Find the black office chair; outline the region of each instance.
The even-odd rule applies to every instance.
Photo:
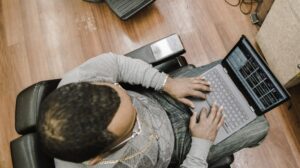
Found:
[[[40,149],[40,145],[37,140],[36,129],[36,125],[39,113],[39,108],[41,103],[47,95],[49,95],[57,86],[61,79],[54,79],[52,80],[42,81],[32,85],[20,92],[17,97],[16,104],[15,124],[16,130],[21,136],[18,138],[12,141],[10,145],[13,164],[13,168],[54,168],[54,160],[55,159],[51,158]],[[173,55],[169,56],[163,60],[159,60],[159,62],[151,62],[154,67],[158,69],[171,75],[180,71],[184,71],[187,69],[194,68],[194,65],[188,65],[184,57],[176,54],[181,54],[185,51],[183,51]],[[209,167],[214,168],[226,168],[230,166],[234,159],[233,155],[223,158],[209,165]],[[150,58],[144,55],[141,59],[145,60]],[[136,58],[132,52],[126,55],[128,56],[132,56]],[[142,47],[144,49],[154,43],[152,43]],[[126,86],[124,87],[130,89],[130,86]]]

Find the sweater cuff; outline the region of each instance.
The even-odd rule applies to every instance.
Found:
[[[194,156],[192,157],[200,158],[204,160],[206,160],[209,152],[210,150],[211,145],[212,147],[212,142],[209,140],[193,137],[192,136],[192,141],[191,148],[189,152],[189,155]]]
[[[157,74],[157,75],[153,81],[157,81],[152,85],[151,86],[157,91],[162,91],[167,80],[168,76],[168,75],[162,72],[157,72],[160,74]]]

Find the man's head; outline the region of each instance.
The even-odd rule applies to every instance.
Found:
[[[40,114],[38,125],[38,133],[41,143],[49,154],[54,157],[64,160],[75,162],[80,162],[88,160],[95,157],[100,154],[106,152],[117,143],[129,134],[135,120],[135,113],[130,98],[123,89],[112,84],[102,83],[93,84],[85,82],[74,83],[63,86],[57,89],[48,96],[41,105]]]

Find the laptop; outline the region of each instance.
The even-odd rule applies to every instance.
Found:
[[[224,107],[223,115],[225,115],[224,125],[219,130],[214,143],[217,144],[248,124],[257,117],[264,114],[289,99],[289,94],[283,86],[279,82],[268,67],[263,59],[255,50],[251,44],[243,34],[237,43],[221,63],[213,67],[202,74],[206,79],[211,82],[212,92],[208,93],[206,100],[193,99],[195,106],[194,112],[200,112],[203,107],[209,109],[213,102],[216,101],[218,105],[223,105]]]

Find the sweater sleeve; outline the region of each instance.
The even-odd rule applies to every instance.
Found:
[[[150,87],[156,90],[162,89],[164,81],[168,76],[164,73],[160,72],[149,64],[143,61],[138,59],[134,59],[124,56],[111,53],[107,53],[95,57],[88,60],[84,63],[78,67],[72,70],[64,76],[62,80],[59,85],[59,87],[66,84],[74,82],[88,81],[113,82],[111,83],[119,82],[123,82],[131,84],[140,84],[148,89]]]
[[[212,142],[208,140],[192,137],[192,141],[191,148],[188,154],[187,155],[186,159],[185,159],[180,167],[183,168],[207,168],[208,166],[207,162],[207,158]]]

